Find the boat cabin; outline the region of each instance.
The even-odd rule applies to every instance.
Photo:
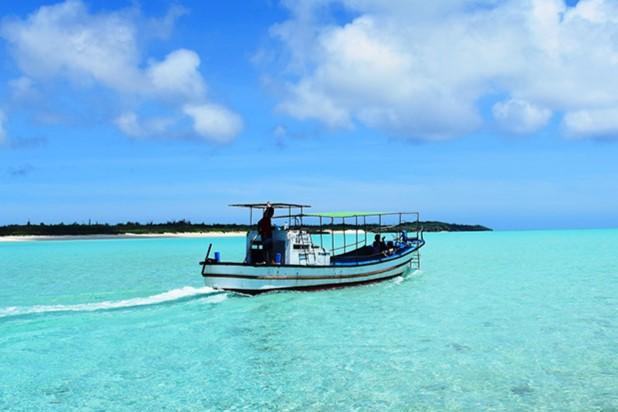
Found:
[[[324,248],[314,244],[309,233],[305,231],[297,230],[287,230],[275,226],[273,230],[273,255],[276,263],[291,265],[330,265],[330,253]],[[257,230],[252,230],[247,233],[246,244],[247,251],[245,262],[251,264],[261,263],[264,262],[264,252],[261,238]]]
[[[251,204],[235,204],[230,206],[250,208],[250,224],[253,225],[253,213],[254,209],[262,211],[268,207],[281,211],[288,212],[272,217],[275,221],[272,234],[273,242],[273,256],[275,263],[286,265],[330,265],[330,253],[323,247],[313,244],[311,235],[300,227],[290,228],[297,225],[299,215],[291,213],[300,210],[300,215],[309,205],[282,203],[255,203]],[[262,239],[257,229],[249,230],[246,237],[246,251],[245,264],[256,264],[265,263],[265,253]],[[281,220],[287,219],[287,225]]]

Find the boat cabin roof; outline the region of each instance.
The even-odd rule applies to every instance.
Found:
[[[377,212],[327,212],[305,213],[290,216],[298,218],[307,217],[334,218],[341,219],[359,217],[368,217],[373,216],[377,217],[382,216],[410,215],[418,215],[418,212]]]
[[[300,204],[287,203],[283,203],[271,202],[269,205],[275,209],[290,208],[308,208],[312,206],[308,205]],[[231,204],[228,206],[234,207],[257,208],[265,209],[268,205],[268,203],[249,203],[245,204]]]
[[[359,217],[366,216],[376,216],[390,214],[390,212],[322,212],[318,213],[305,213],[304,216],[313,217],[339,218]]]

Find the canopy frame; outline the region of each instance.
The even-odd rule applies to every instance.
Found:
[[[276,216],[272,219],[288,218],[289,223],[289,228],[295,228],[301,230],[305,227],[312,227],[312,225],[305,225],[304,218],[316,218],[320,221],[315,227],[319,231],[320,239],[320,245],[323,245],[323,235],[325,231],[324,226],[330,226],[331,248],[330,252],[332,256],[336,256],[341,249],[341,254],[345,254],[352,247],[356,250],[368,244],[367,233],[368,229],[372,226],[377,229],[376,234],[381,235],[384,233],[392,233],[392,229],[399,231],[404,227],[403,224],[414,223],[416,230],[416,239],[423,239],[423,229],[420,223],[420,212],[324,212],[322,213],[302,213],[294,215],[284,216]],[[343,239],[343,246],[335,247],[334,241],[335,227],[341,223]],[[354,232],[354,239],[351,244],[347,242],[347,235],[346,228],[352,225]],[[392,217],[396,217],[397,223],[389,226],[383,225],[383,217]],[[377,218],[377,224],[372,224],[367,222],[368,217]],[[404,221],[405,216],[411,216],[414,218],[407,222]],[[365,236],[359,237],[358,231],[362,229]],[[295,225],[291,224],[293,218]],[[361,223],[359,218],[363,218]],[[401,237],[405,236],[402,232]]]
[[[249,215],[250,225],[254,224],[253,223],[253,209],[265,209],[270,206],[274,209],[288,209],[288,213],[289,225],[291,225],[291,221],[293,216],[292,209],[300,209],[300,216],[304,213],[304,208],[310,208],[310,205],[293,203],[273,202],[268,202],[264,203],[254,203],[232,204],[228,205],[231,207],[249,208]]]
[[[320,222],[316,225],[307,225],[315,228],[319,231],[320,247],[324,245],[323,236],[326,232],[331,238],[331,257],[340,254],[346,254],[352,246],[356,250],[363,246],[367,246],[367,233],[370,226],[377,229],[376,234],[381,235],[396,228],[400,231],[403,226],[405,216],[413,216],[413,220],[408,223],[415,223],[416,233],[416,239],[423,239],[423,229],[420,225],[420,212],[326,212],[304,213],[304,209],[311,207],[310,205],[293,203],[268,202],[264,203],[231,204],[228,206],[248,208],[250,215],[250,225],[253,225],[253,209],[265,209],[269,206],[275,209],[287,209],[288,213],[273,217],[273,219],[288,219],[288,229],[294,228],[301,231],[308,226],[304,224],[304,218],[317,218]],[[335,227],[340,223],[343,230],[343,246],[335,247],[334,235],[336,231]],[[389,226],[383,226],[383,217],[393,217],[397,217],[397,224]],[[346,229],[349,225],[354,227],[354,240],[348,245]],[[377,218],[377,224],[368,223],[367,218]],[[364,236],[360,239],[358,231],[362,228]],[[324,226],[330,227],[330,233],[324,230]],[[292,214],[292,209],[296,209],[301,212]],[[402,232],[401,237],[406,235]]]

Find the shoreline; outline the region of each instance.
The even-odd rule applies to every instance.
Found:
[[[131,233],[117,234],[83,235],[34,235],[12,236],[0,236],[0,243],[7,242],[43,241],[76,240],[92,240],[115,239],[137,239],[160,238],[203,238],[226,237],[242,237],[246,235],[246,232],[188,232],[174,233],[170,232],[158,233],[153,233],[135,234]]]
[[[237,237],[244,237],[248,233],[245,231],[235,231],[233,232],[178,232],[150,233],[136,234],[132,233],[114,234],[73,235],[16,235],[0,236],[0,243],[24,242],[31,241],[51,241],[74,240],[94,240],[117,239],[144,239],[167,238],[214,238]],[[326,229],[325,233],[343,234],[345,232],[341,230],[330,231]],[[354,234],[355,230],[345,230],[346,235]],[[365,232],[359,229],[357,233],[361,234]]]

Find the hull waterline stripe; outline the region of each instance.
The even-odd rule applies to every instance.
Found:
[[[394,266],[379,270],[360,274],[346,275],[313,276],[291,275],[269,275],[265,276],[255,275],[233,274],[206,274],[202,276],[206,278],[210,277],[246,279],[257,280],[317,280],[340,279],[356,278],[361,277],[366,277],[375,275],[393,270],[403,266],[409,264],[412,259],[412,257],[404,262]]]

